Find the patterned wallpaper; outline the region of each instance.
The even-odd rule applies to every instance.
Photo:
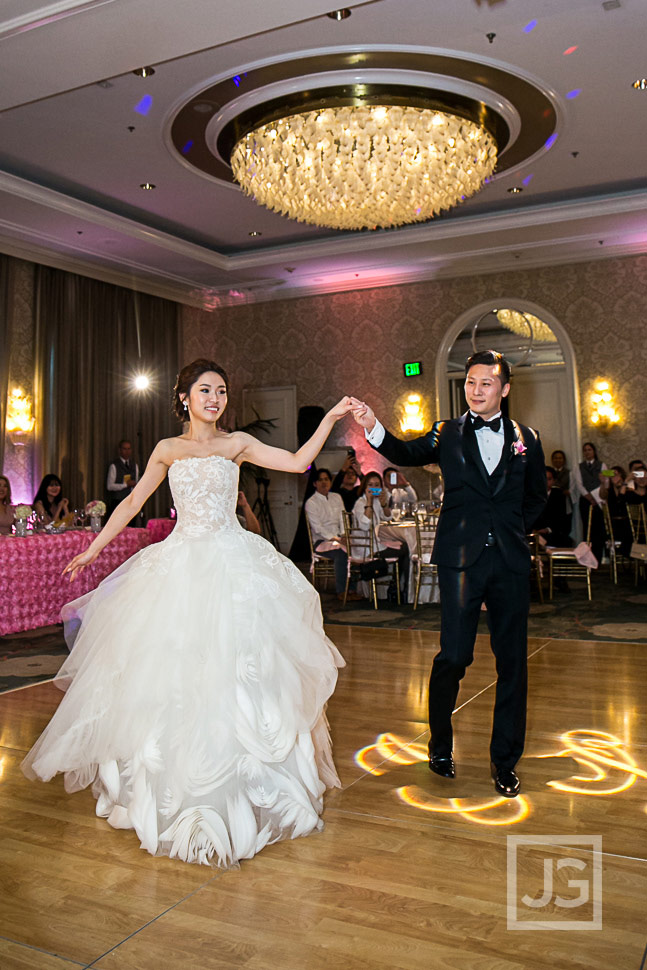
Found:
[[[34,343],[33,264],[22,260],[12,260],[13,287],[10,357],[9,390],[18,386],[33,399],[34,389]],[[23,446],[14,446],[7,434],[5,441],[3,473],[7,475],[12,485],[12,501],[31,503],[38,484],[33,482],[34,443]]]
[[[240,409],[242,387],[296,384],[298,406],[314,404],[329,408],[343,393],[352,393],[370,403],[389,426],[397,432],[400,405],[412,386],[402,375],[401,361],[424,359],[424,384],[429,396],[429,419],[435,419],[434,363],[444,333],[462,313],[486,301],[505,297],[537,302],[556,317],[572,340],[580,384],[582,438],[596,441],[601,455],[609,464],[647,455],[647,429],[642,415],[647,357],[644,333],[647,316],[647,255],[611,260],[443,280],[317,296],[208,311],[185,307],[183,313],[185,362],[200,356],[214,357],[228,371],[232,387],[232,410]],[[623,424],[605,435],[589,423],[587,405],[594,382],[602,376],[612,381]],[[355,446],[366,468],[384,466],[349,423],[339,424],[331,440]],[[426,473],[412,471],[411,478],[420,491],[426,490]]]

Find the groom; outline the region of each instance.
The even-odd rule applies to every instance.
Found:
[[[497,673],[496,693],[490,750],[491,770],[496,790],[505,797],[515,797],[521,789],[514,768],[523,751],[526,719],[527,671],[527,620],[529,608],[530,554],[526,536],[547,501],[544,453],[536,432],[501,415],[501,401],[510,392],[510,366],[503,356],[493,350],[476,353],[466,361],[465,395],[470,410],[459,418],[435,423],[430,433],[409,441],[401,441],[384,428],[368,405],[358,401],[353,411],[355,419],[364,429],[369,443],[398,467],[438,463],[444,478],[444,496],[432,559],[438,568],[441,608],[440,650],[433,662],[429,688],[429,717],[430,723],[429,768],[443,777],[455,778],[451,719],[461,680],[472,661],[481,604],[485,603]]]

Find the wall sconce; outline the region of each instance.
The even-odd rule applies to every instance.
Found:
[[[607,429],[616,424],[620,421],[620,416],[616,410],[610,383],[604,380],[596,382],[594,393],[591,395],[592,407],[590,418],[591,423],[603,429]]]
[[[25,445],[27,435],[33,431],[35,420],[32,416],[31,411],[32,406],[30,398],[19,388],[14,388],[8,395],[6,425],[6,430],[15,446]]]
[[[413,393],[408,395],[406,402],[404,406],[405,415],[400,424],[402,432],[420,432],[424,431],[424,422],[422,410],[422,399],[420,394]]]

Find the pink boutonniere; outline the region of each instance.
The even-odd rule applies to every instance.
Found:
[[[522,455],[526,453],[527,449],[526,445],[519,438],[513,441],[511,448],[513,456],[518,455]]]

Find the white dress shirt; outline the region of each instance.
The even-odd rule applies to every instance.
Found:
[[[418,501],[417,495],[414,489],[410,484],[405,487],[394,486],[391,490],[390,503],[391,507],[407,502],[414,503]]]
[[[482,427],[475,431],[478,446],[481,458],[489,475],[492,474],[500,462],[505,439],[505,435],[501,413],[500,411],[493,415],[487,420],[493,420],[498,417],[501,418],[500,429],[496,432],[487,427]],[[477,418],[476,414],[470,410],[470,417]]]
[[[505,437],[502,420],[499,431],[495,433],[492,429],[484,427],[475,432],[480,454],[487,471],[491,475],[499,463],[502,454]],[[365,435],[370,444],[377,448],[383,442],[385,435],[385,429],[378,419],[370,433],[365,430]],[[499,412],[491,418],[501,416],[501,412]],[[470,411],[470,415],[477,416]]]
[[[305,503],[305,510],[310,526],[312,537],[313,545],[320,541],[342,536],[344,532],[343,520],[344,504],[341,495],[331,491],[326,496],[316,491]]]
[[[110,465],[108,470],[106,487],[108,491],[115,492],[119,492],[128,489],[128,483],[123,482],[119,483],[116,482],[117,472],[117,463],[113,461]],[[132,467],[134,470],[134,478],[135,484],[139,479],[139,469],[137,463],[132,463]],[[122,459],[117,459],[117,461],[122,462]]]

